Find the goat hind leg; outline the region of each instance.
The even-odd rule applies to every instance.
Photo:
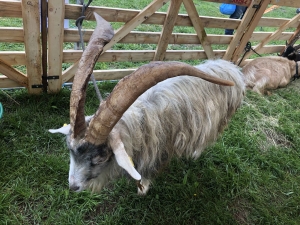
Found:
[[[253,88],[253,92],[254,91],[260,94],[265,94],[265,90],[266,92],[265,87],[267,86],[268,80],[267,78],[263,77],[261,79],[257,80]]]

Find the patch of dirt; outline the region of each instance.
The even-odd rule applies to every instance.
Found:
[[[230,207],[232,211],[234,217],[238,224],[243,225],[247,225],[251,224],[248,218],[250,213],[250,206],[248,202],[244,199],[236,199]]]

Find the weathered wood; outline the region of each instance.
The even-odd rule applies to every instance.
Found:
[[[211,2],[222,3],[231,3],[249,6],[243,20],[236,20],[225,18],[202,16],[198,14],[193,0],[186,0],[172,1],[168,12],[156,12],[162,5],[170,0],[154,0],[142,10],[138,10],[102,7],[90,5],[86,12],[86,20],[94,20],[93,12],[96,12],[109,22],[121,22],[125,24],[116,32],[115,39],[105,47],[106,52],[99,58],[98,62],[120,62],[124,61],[145,62],[156,60],[188,60],[214,58],[229,57],[229,60],[236,62],[243,52],[245,44],[249,41],[261,42],[259,52],[265,54],[278,53],[284,49],[284,45],[265,45],[271,40],[291,40],[295,32],[282,32],[287,23],[289,27],[298,29],[299,23],[295,20],[294,24],[289,19],[279,18],[261,17],[267,7],[275,8],[275,5],[280,6],[300,7],[300,1],[286,0],[206,0]],[[0,42],[17,43],[25,43],[26,56],[24,51],[10,51],[0,52],[0,60],[6,63],[0,65],[0,73],[6,73],[9,77],[0,75],[0,88],[23,86],[25,81],[29,88],[34,84],[41,84],[41,67],[39,43],[39,26],[37,12],[37,0],[0,0],[0,17],[8,17],[23,18],[24,27],[0,27]],[[49,47],[48,76],[58,75],[60,80],[49,80],[49,92],[57,92],[63,83],[71,81],[77,69],[77,62],[82,55],[82,51],[68,50],[63,51],[62,46],[64,42],[79,42],[78,29],[63,29],[63,19],[77,19],[81,14],[82,6],[69,4],[62,8],[64,4],[61,0],[49,0]],[[137,51],[123,50],[107,50],[117,43],[151,44],[158,45],[158,50],[155,57],[155,50],[141,50]],[[94,71],[96,80],[119,79],[131,73],[134,69],[126,70]],[[163,33],[157,32],[149,32],[133,31],[139,24],[154,24],[163,26]],[[236,29],[235,35],[222,35],[206,34],[205,28]],[[199,47],[194,45],[202,45],[204,50],[166,50],[167,44],[184,45],[186,49]],[[183,26],[194,27],[196,33],[173,33],[173,26]],[[269,27],[280,28],[275,32],[253,32],[256,27]],[[28,77],[13,68],[14,65],[26,65],[28,72]],[[61,68],[61,62],[73,63],[75,64],[62,73]],[[212,50],[212,45],[228,45],[227,52],[223,50]],[[84,41],[88,43],[92,30],[85,30],[83,34]],[[178,8],[183,1],[187,14],[178,14]],[[252,5],[261,5],[259,10],[252,9]],[[240,64],[242,65],[251,60],[246,59]],[[172,5],[176,7],[171,11]],[[15,81],[19,79],[21,84]]]
[[[282,6],[293,7],[300,7],[300,1],[296,0],[268,0],[269,5],[270,4]],[[238,5],[249,6],[251,2],[251,0],[202,0],[205,1],[211,2],[224,3],[236,4]]]
[[[24,31],[24,38],[26,57],[26,62],[28,78],[28,92],[32,94],[38,94],[42,92],[42,88],[35,88],[36,85],[42,85],[42,80],[41,76],[42,72],[41,64],[41,54],[40,31],[40,25],[39,4],[39,0],[22,0],[22,12]]]
[[[24,42],[24,33],[23,28],[9,27],[1,27],[0,30],[0,42],[7,42],[16,43],[20,43]]]
[[[104,46],[102,53],[99,58],[102,58],[102,55],[116,43],[126,36],[129,32],[139,25],[148,18],[160,8],[167,2],[170,0],[154,0],[153,2],[149,4],[146,8],[141,11],[132,19],[119,29],[116,32],[113,38],[109,43]],[[74,75],[70,74],[76,71],[76,70],[72,68],[73,67],[77,69],[78,65],[79,60],[72,65],[72,67],[68,69],[64,74],[64,77],[68,77],[66,78],[69,79]]]
[[[0,59],[4,61],[9,65],[26,65],[26,61],[25,52],[23,51],[1,51],[0,54]]]
[[[239,45],[235,50],[231,57],[231,61],[234,62],[236,62],[244,50],[244,49],[252,34],[259,21],[268,5],[268,2],[270,1],[264,0],[259,1],[257,0],[253,0],[253,2],[248,9],[250,11],[251,8],[252,10],[253,5],[261,3],[259,8],[253,16],[251,21],[249,24],[248,28],[242,37]]]
[[[124,38],[119,41],[119,43],[126,43],[147,44],[157,44],[160,36],[160,32],[147,32],[131,31],[131,32],[124,37]],[[172,34],[169,40],[169,44],[201,44],[197,34],[185,33],[172,33]],[[208,41],[212,44],[229,44],[233,36],[229,35],[222,35],[208,34],[207,37]],[[79,40],[78,31],[77,29],[65,29],[64,34],[64,42],[76,42]],[[261,41],[273,32],[254,32],[251,36],[250,41]],[[277,40],[288,40],[293,34],[293,32],[282,32],[280,36],[279,36]],[[88,42],[93,31],[94,30],[85,30],[84,33],[83,38],[85,42]]]
[[[135,71],[137,69],[113,69],[111,70],[94,70],[93,73],[96,80],[119,80]],[[74,80],[72,79],[69,80],[65,82],[71,82]]]
[[[0,17],[7,17],[22,18],[22,14],[21,3],[20,1],[0,1]]]
[[[265,10],[264,13],[265,14],[274,10],[280,7],[281,6],[275,5],[274,5],[270,7]]]
[[[208,58],[210,59],[215,57],[212,49],[211,44],[208,39],[207,35],[205,31],[204,26],[202,21],[199,17],[199,15],[194,4],[192,0],[183,0],[184,5],[192,22],[192,23],[197,34],[201,44]]]
[[[174,26],[176,18],[178,14],[180,7],[182,3],[182,0],[172,0],[170,3],[165,21],[156,50],[155,55],[153,59],[155,61],[160,61],[164,60],[165,53],[167,49],[169,42],[169,40],[173,31]]]
[[[62,75],[62,83],[64,83],[72,79],[73,79],[74,76],[78,68],[78,63],[77,63],[73,65],[64,71]],[[81,56],[80,54],[80,56],[79,59]]]
[[[87,20],[95,20],[91,12],[95,12],[102,16],[104,19],[110,22],[123,22],[125,23],[131,20],[138,15],[139,11],[135,10],[115,8],[109,8],[111,7],[103,8],[94,6],[90,6],[87,10]],[[226,18],[221,18],[210,16],[199,16],[206,28],[223,28],[236,29],[240,22],[237,20]],[[278,18],[269,18],[261,18],[257,26],[262,27],[279,27],[290,19]],[[81,14],[81,6],[69,4],[66,4],[65,9],[65,19],[72,19],[76,20]],[[154,12],[152,16],[146,19],[142,24],[154,24],[163,25],[166,17],[166,13],[162,12]],[[180,14],[176,17],[175,26],[193,26],[192,22],[187,14]]]
[[[205,1],[212,2],[221,3],[236,4],[236,5],[247,6],[247,7],[251,4],[251,0],[202,0]]]
[[[257,9],[253,8],[254,3],[256,5],[258,5],[259,4],[261,0],[254,0],[248,9],[247,9],[243,18],[241,21],[241,23],[238,28],[234,34],[233,38],[229,46],[228,47],[224,56],[223,59],[228,60],[233,60],[232,55],[233,57],[233,54],[236,50],[241,41],[242,37],[243,38],[246,31],[246,28],[250,26],[250,24],[252,21],[252,19],[256,13]],[[248,39],[247,42],[250,38],[250,35]],[[251,34],[253,32],[252,30]]]
[[[1,60],[0,61],[0,73],[1,73],[10,79],[18,83],[20,87],[26,87],[28,88],[27,76],[24,74],[15,69],[10,66],[5,62]]]
[[[19,84],[19,83],[12,80],[6,77],[7,76],[0,75],[0,88],[9,88],[24,87]]]
[[[139,14],[137,15],[131,20],[124,25],[124,26],[117,30],[112,40],[107,44],[104,47],[102,54],[107,50],[109,49],[116,43],[126,36],[129,32],[135,28],[148,18],[160,8],[170,0],[154,0],[153,2],[149,4],[146,8],[139,12]]]
[[[48,91],[51,93],[56,93],[61,89],[62,85],[62,67],[57,65],[62,65],[63,51],[64,27],[64,11],[65,13],[64,7],[65,3],[61,0],[48,0],[48,18],[49,22],[48,29],[48,45],[52,47],[48,49],[48,65],[49,67],[48,72],[48,76],[58,76],[60,79],[48,79]]]
[[[98,62],[118,62],[131,61],[135,62],[148,61],[152,61],[156,50],[126,50],[128,51],[122,50],[123,51],[115,50],[109,50],[103,54],[98,60]],[[206,55],[204,50],[167,50],[166,53],[165,60],[189,60],[202,59],[206,59]],[[78,61],[82,55],[82,51],[78,50],[68,50],[64,51],[63,58],[63,62],[68,63],[72,63]],[[214,50],[214,54],[218,57],[225,55],[225,50]],[[68,73],[67,69],[64,73]]]
[[[297,23],[298,24],[300,18],[300,14],[295,15],[290,21],[280,27],[277,31],[273,32],[273,33],[263,40],[256,46],[254,48],[255,51],[259,53],[261,53],[261,51],[262,47],[271,41],[276,39],[280,36],[282,32],[288,28],[293,24]],[[248,52],[245,56],[245,58],[249,58],[253,53],[254,52]]]
[[[298,8],[300,7],[300,1],[296,0],[271,0],[270,3],[271,4],[281,6],[293,7]]]

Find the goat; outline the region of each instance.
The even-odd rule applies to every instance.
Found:
[[[67,145],[70,150],[69,188],[77,192],[87,189],[97,193],[110,181],[124,174],[128,174],[137,181],[138,194],[147,194],[152,178],[174,157],[198,158],[206,146],[216,140],[218,136],[223,130],[234,113],[241,104],[245,89],[242,74],[237,66],[225,60],[211,60],[196,67],[180,62],[153,62],[140,67],[136,71],[120,80],[106,100],[101,102],[98,110],[93,116],[85,117],[84,112],[85,92],[86,86],[99,52],[92,56],[91,52],[96,48],[94,39],[98,39],[97,43],[104,43],[108,41],[98,40],[104,36],[111,38],[108,34],[112,32],[110,25],[96,14],[97,26],[86,49],[83,54],[75,76],[70,99],[70,124],[62,128],[48,130],[53,133],[58,132],[67,135]],[[99,33],[100,22],[103,34]],[[101,53],[103,46],[98,48]]]
[[[284,51],[281,56],[284,57],[288,58],[290,60],[297,61],[295,62],[300,61],[300,55],[299,51],[300,45],[299,45],[295,47],[288,45],[287,45]]]
[[[288,58],[289,60],[300,61],[300,52],[299,54],[300,45],[294,46],[298,39],[299,39],[300,35],[300,30],[298,29],[297,29],[289,41],[289,42],[290,43],[286,42],[286,46],[284,50],[280,55],[280,56]]]
[[[251,89],[256,92],[260,94],[269,94],[268,90],[278,89],[276,88],[284,87],[288,84],[293,76],[298,77],[298,66],[299,66],[298,62],[292,61],[286,58],[279,56],[269,56],[265,57],[262,57],[254,59],[245,65],[242,69],[245,79],[246,88]]]

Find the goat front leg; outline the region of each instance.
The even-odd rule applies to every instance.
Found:
[[[138,195],[146,195],[150,187],[151,181],[148,179],[142,178],[138,186]]]

